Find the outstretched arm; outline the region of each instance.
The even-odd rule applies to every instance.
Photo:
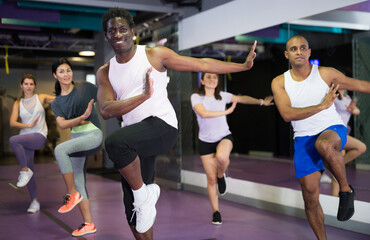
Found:
[[[284,76],[280,75],[273,80],[271,86],[274,98],[275,103],[284,121],[289,122],[295,120],[301,120],[309,117],[323,110],[329,108],[333,104],[335,99],[339,95],[335,93],[338,90],[339,86],[332,85],[321,103],[317,105],[301,108],[296,108],[291,106],[290,99],[284,87]]]
[[[346,76],[341,72],[334,68],[328,67],[320,67],[319,70],[320,70],[320,74],[324,81],[326,81],[329,85],[333,83],[340,86],[340,89],[345,89],[347,90],[360,92],[370,94],[370,81],[359,80],[354,78],[351,78]]]
[[[153,79],[149,76],[153,68],[149,69],[146,75],[146,87],[144,93],[134,97],[128,99],[122,100],[115,100],[114,91],[109,81],[108,76],[109,68],[109,64],[105,64],[98,70],[96,75],[97,79],[98,90],[97,95],[99,110],[103,118],[107,119],[115,117],[120,117],[125,114],[131,111],[151,97],[153,93]]]
[[[226,62],[214,59],[208,58],[196,58],[183,56],[179,55],[170,49],[160,46],[147,50],[149,60],[153,67],[160,71],[164,71],[167,69],[171,69],[179,71],[207,72],[220,74],[238,72],[248,70],[253,66],[256,55],[255,50],[257,42],[255,41],[244,63]]]
[[[274,96],[268,96],[264,99],[258,99],[245,95],[241,96],[237,95],[232,95],[231,101],[234,102],[234,101],[238,102],[238,103],[255,105],[268,106],[274,105],[273,101],[272,103],[273,97]]]
[[[39,94],[38,97],[39,95],[39,99],[42,104],[42,105],[47,104],[45,103],[51,104],[55,98],[56,97],[48,94]]]
[[[231,104],[233,105],[224,111],[210,111],[206,110],[202,104],[197,104],[193,107],[194,111],[198,113],[202,118],[212,118],[227,115],[233,112],[236,106],[237,102],[235,101]]]

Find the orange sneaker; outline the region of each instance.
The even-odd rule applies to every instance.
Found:
[[[83,223],[79,228],[72,232],[72,236],[78,237],[81,236],[88,234],[94,233],[98,230],[95,227],[94,223]]]
[[[70,195],[68,194],[64,197],[64,201],[63,206],[59,208],[58,212],[61,213],[65,213],[70,211],[84,198],[77,192],[75,193]]]

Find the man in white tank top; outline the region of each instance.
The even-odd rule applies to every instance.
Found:
[[[338,94],[336,93],[339,88],[366,93],[370,93],[370,82],[357,80],[346,76],[334,68],[315,66],[309,65],[309,59],[311,52],[307,40],[299,35],[291,37],[286,44],[285,56],[289,61],[292,69],[278,76],[273,80],[271,85],[276,105],[283,119],[287,122],[291,122],[294,130],[294,160],[296,176],[301,186],[305,205],[306,215],[315,234],[318,239],[327,239],[324,224],[324,215],[319,202],[319,188],[320,178],[325,166],[331,171],[338,181],[340,187],[337,219],[341,221],[349,220],[354,215],[354,202],[355,192],[347,181],[343,157],[340,152],[346,142],[346,129],[337,113],[333,104]]]
[[[105,140],[106,151],[123,177],[122,183],[127,220],[136,239],[153,239],[153,225],[156,214],[155,205],[160,193],[158,185],[152,183],[154,175],[154,160],[156,155],[168,152],[176,142],[177,136],[177,121],[175,113],[167,97],[167,77],[166,70],[170,69],[181,71],[210,72],[219,74],[236,72],[248,70],[253,66],[253,61],[256,55],[255,50],[257,42],[253,45],[244,63],[225,62],[207,58],[194,58],[181,56],[169,49],[161,46],[150,48],[135,45],[133,40],[134,34],[134,23],[129,12],[121,8],[114,8],[103,14],[102,25],[107,40],[115,52],[115,56],[97,71],[98,99],[100,113],[105,119],[122,116],[124,127],[114,133]]]

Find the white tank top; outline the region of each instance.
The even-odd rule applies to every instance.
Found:
[[[134,56],[129,62],[122,64],[118,63],[115,56],[110,60],[109,73],[109,80],[115,92],[116,100],[123,100],[140,95],[144,92],[144,90],[146,79],[146,74],[149,68],[152,67],[146,55],[145,46],[141,45],[138,45]],[[131,125],[139,122],[148,117],[153,116],[160,118],[168,124],[177,129],[178,124],[175,112],[168,98],[167,87],[168,82],[167,71],[163,72],[160,72],[153,68],[151,76],[154,80],[154,91],[151,97],[131,111],[122,116],[123,126]]]
[[[21,135],[23,134],[38,133],[42,134],[45,138],[47,137],[47,133],[48,131],[45,119],[45,111],[39,99],[37,94],[34,94],[34,96],[30,98],[24,99],[23,97],[20,101],[20,104],[19,115],[23,124],[30,124],[35,120],[37,116],[41,116],[40,117],[36,124],[33,128],[21,129],[19,134]]]
[[[290,99],[292,108],[302,108],[320,104],[328,91],[329,88],[325,81],[321,77],[317,65],[312,65],[312,69],[310,75],[304,81],[297,81],[293,80],[289,70],[284,73],[285,83],[285,89]],[[328,127],[339,124],[344,125],[333,104],[332,106],[313,115],[305,119],[293,121],[291,123],[294,130],[294,137],[317,135]]]

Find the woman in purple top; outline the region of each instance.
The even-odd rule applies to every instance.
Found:
[[[226,120],[226,116],[234,111],[237,103],[248,104],[252,104],[264,106],[271,106],[273,98],[272,95],[263,99],[258,99],[248,96],[239,96],[226,92],[220,91],[219,78],[218,74],[207,73],[203,73],[201,79],[201,84],[197,92],[192,94],[191,99],[192,107],[196,114],[199,127],[199,150],[201,159],[207,178],[207,190],[213,213],[212,224],[222,224],[221,216],[218,204],[218,197],[217,188],[220,195],[226,194],[226,188],[225,173],[230,161],[229,157],[233,146],[233,139]],[[233,102],[230,108],[226,109],[226,104]]]

